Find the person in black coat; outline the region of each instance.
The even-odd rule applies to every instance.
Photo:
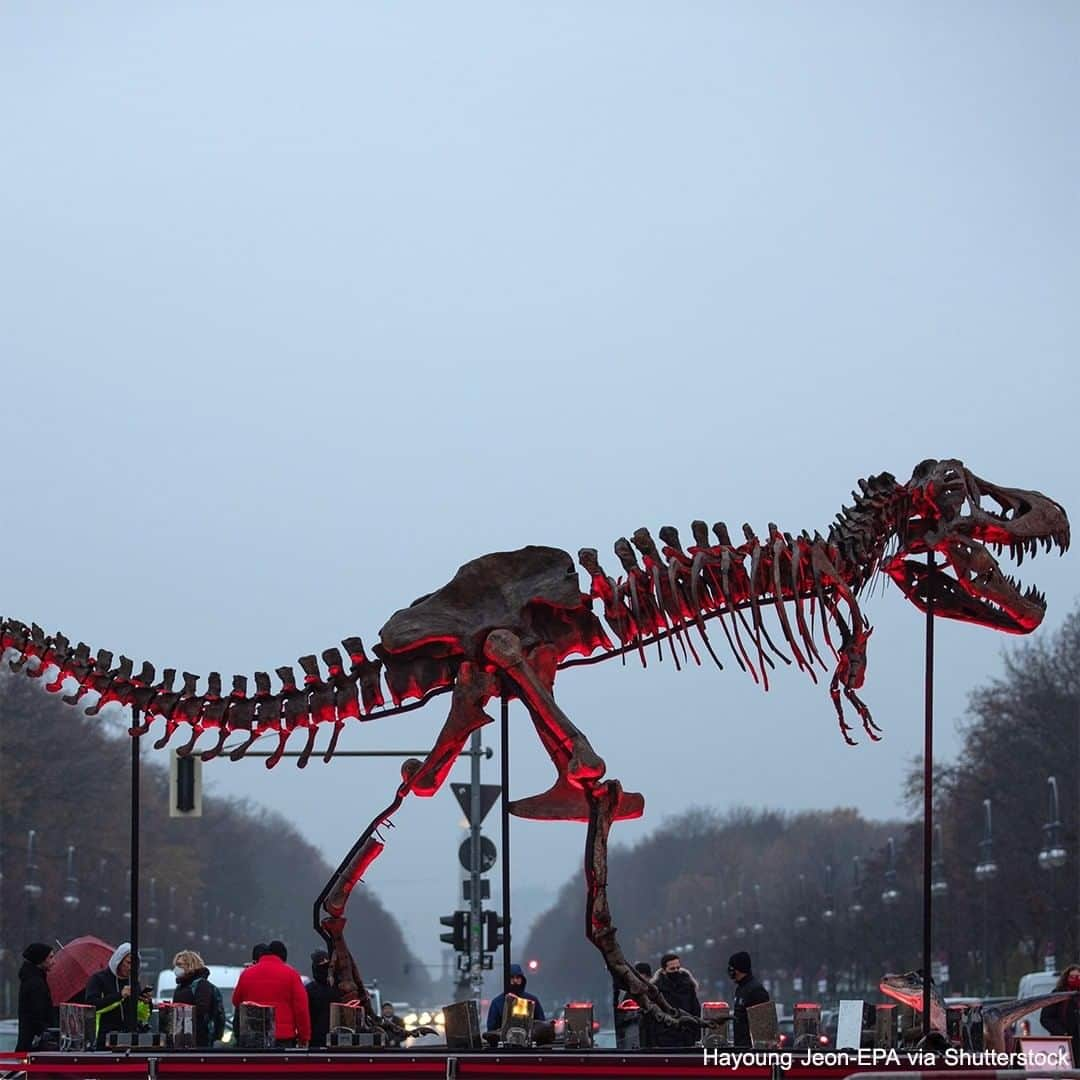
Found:
[[[729,957],[728,974],[736,983],[733,1005],[733,1045],[737,1048],[750,1048],[752,1044],[749,1025],[748,1008],[771,1001],[768,993],[752,973],[751,955],[745,951],[740,951]]]
[[[679,957],[674,952],[662,955],[660,969],[651,981],[669,1004],[695,1017],[700,1017],[701,1008],[697,995],[698,985],[691,973],[682,967]],[[691,1047],[698,1041],[700,1030],[699,1025],[686,1022],[675,1026],[656,1022],[654,1030],[654,1045],[658,1047]]]
[[[90,976],[85,991],[85,1003],[94,1007],[97,1011],[98,1023],[97,1049],[105,1049],[108,1034],[113,1031],[132,1031],[132,1008],[138,1018],[138,1005],[142,1004],[148,1017],[149,1000],[152,995],[151,988],[137,988],[136,1001],[131,1002],[129,979],[132,961],[130,943],[122,943],[113,953],[106,968]]]
[[[214,984],[209,980],[210,973],[200,954],[192,950],[183,950],[174,955],[173,972],[178,984],[173,996],[173,1002],[195,1006],[195,1043],[197,1047],[212,1047],[216,1039],[221,1037],[224,1029],[224,1015],[218,1015],[215,1005]]]
[[[28,1051],[34,1048],[34,1041],[48,1028],[57,1026],[57,1010],[53,1004],[46,977],[52,959],[53,951],[49,945],[42,943],[32,943],[25,948],[22,955],[24,961],[19,970],[18,1024],[17,1051]]]
[[[330,1005],[340,1000],[340,996],[330,982],[330,957],[325,950],[317,950],[311,954],[312,981],[306,985],[311,1025],[311,1048],[325,1048],[330,1026]]]
[[[1072,1040],[1074,1068],[1080,1061],[1080,1004],[1076,995],[1071,998],[1045,1007],[1040,1013],[1040,1023],[1051,1034],[1059,1036],[1069,1036]],[[1055,985],[1054,991],[1080,991],[1080,965],[1073,964],[1066,967]]]

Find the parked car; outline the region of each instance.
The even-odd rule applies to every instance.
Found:
[[[1042,971],[1029,973],[1022,976],[1018,985],[1016,998],[1029,998],[1052,993],[1059,977],[1059,973]],[[1048,1036],[1049,1034],[1040,1022],[1040,1010],[1036,1010],[1021,1019],[1015,1027],[1015,1033],[1020,1036]]]

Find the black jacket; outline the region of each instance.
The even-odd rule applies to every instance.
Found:
[[[733,1002],[733,1043],[736,1048],[750,1048],[751,1041],[747,1008],[771,1001],[769,994],[753,974],[749,974],[746,978],[736,984]]]
[[[57,1025],[57,1010],[53,1005],[45,974],[41,967],[24,960],[18,974],[20,982],[18,1002],[18,1037],[16,1051],[28,1051],[33,1048],[33,1040],[47,1029]]]
[[[137,1000],[122,997],[121,989],[128,984],[127,980],[121,980],[109,967],[90,975],[85,992],[85,1002],[95,1008],[99,1013],[97,1047],[101,1049],[105,1048],[107,1034],[112,1031],[130,1031],[133,1012],[137,1006]],[[118,1007],[112,1008],[117,1002],[121,1003]],[[137,992],[141,992],[142,987],[137,987]]]
[[[675,972],[667,973],[660,971],[654,976],[653,983],[669,1004],[699,1018],[701,1009],[697,994],[697,982],[689,971],[682,969]],[[692,1046],[699,1040],[700,1026],[686,1022],[676,1027],[657,1022],[654,1031],[655,1047],[687,1047]]]
[[[1040,1023],[1050,1034],[1071,1037],[1074,1062],[1080,1062],[1080,1005],[1076,996],[1067,1000],[1055,1003],[1044,1008],[1040,1013]]]
[[[306,987],[311,1025],[311,1037],[310,1046],[314,1048],[325,1048],[330,1024],[330,1005],[340,1000],[338,993],[327,981],[313,979]]]
[[[212,1036],[214,1004],[213,988],[209,978],[209,970],[205,967],[201,967],[178,978],[173,1000],[180,1004],[195,1005],[195,1039],[197,1047],[210,1047],[213,1042]]]

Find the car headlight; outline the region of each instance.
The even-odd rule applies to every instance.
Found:
[[[415,1026],[417,1023],[418,1017],[416,1012],[410,1012],[403,1018],[406,1026],[411,1027]]]
[[[232,1039],[232,1030],[226,1029],[223,1033],[220,1041],[224,1043],[229,1043]]]

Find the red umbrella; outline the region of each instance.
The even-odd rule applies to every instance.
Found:
[[[90,975],[105,968],[115,948],[93,936],[85,936],[74,939],[55,953],[47,975],[47,981],[54,1004],[63,1003],[80,993],[85,987]]]

